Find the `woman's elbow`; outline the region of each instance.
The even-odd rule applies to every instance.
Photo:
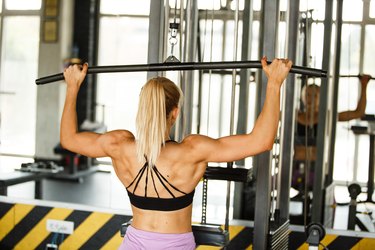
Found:
[[[60,144],[62,148],[69,150],[70,146],[68,145],[70,145],[69,140],[68,138],[64,136],[60,136]]]
[[[65,149],[67,148],[67,144],[66,144],[65,140],[61,139],[60,142],[61,147]]]
[[[261,153],[272,150],[273,149],[274,141],[274,137],[271,137],[268,133],[267,135],[263,135],[254,137],[253,140],[255,148],[258,153]]]
[[[268,142],[264,145],[264,151],[269,151],[273,149],[274,142],[272,141]]]
[[[272,138],[268,139],[267,139],[263,141],[262,150],[263,152],[272,150],[273,148],[274,142],[274,138],[270,139]]]

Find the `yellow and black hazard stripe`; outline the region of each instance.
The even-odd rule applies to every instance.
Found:
[[[61,235],[57,241],[60,249],[117,249],[121,243],[120,228],[121,224],[129,220],[131,216],[120,215],[107,213],[83,211],[64,208],[55,208],[43,206],[38,206],[22,204],[10,204],[0,202],[0,249],[45,249],[46,245],[51,242],[54,234],[47,231],[46,226],[47,219],[71,221],[74,223],[74,233],[71,235]]]
[[[368,250],[375,249],[375,238],[367,238],[355,236],[327,234],[321,242],[322,246],[324,246],[328,249],[333,250],[337,249],[340,250],[345,250],[349,249],[354,250]],[[299,250],[308,249],[308,245],[305,243],[306,237],[305,233],[299,232],[291,232],[289,236],[289,249],[297,249]],[[323,250],[323,247],[319,248]]]
[[[225,249],[242,250],[248,249],[252,249],[253,232],[253,228],[237,225],[233,225],[229,226],[229,242]],[[207,250],[222,249],[221,247],[213,246],[207,246],[201,245],[196,247],[197,250]]]
[[[117,249],[123,240],[119,231],[122,223],[129,221],[130,216],[65,208],[49,207],[45,206],[24,204],[0,202],[0,249],[45,249],[46,245],[54,240],[54,233],[51,233],[46,230],[46,219],[62,220],[74,222],[74,232],[70,235],[61,235],[56,242],[60,249]],[[375,249],[375,238],[368,238],[343,235],[337,235],[327,234],[321,243],[329,249],[345,249],[362,250]],[[244,226],[232,225],[229,228],[230,241],[226,249],[252,249],[253,233],[253,228]],[[301,250],[309,248],[305,242],[307,237],[304,232],[291,231],[289,235],[289,249],[293,250],[297,249]],[[221,249],[220,247],[206,246],[198,246],[197,250],[216,249]]]
[[[370,250],[375,249],[375,238],[364,238],[356,236],[337,235],[327,234],[321,242],[319,249],[324,249],[324,245],[328,250]],[[248,250],[253,249],[252,245],[253,235],[253,228],[236,226],[240,231],[238,232],[230,232],[230,241],[228,245],[225,249],[235,250],[240,249],[244,249]],[[305,250],[309,249],[309,245],[305,242],[306,240],[306,234],[303,232],[299,232],[291,231],[289,234],[289,243],[288,250]],[[207,250],[224,249],[220,247],[207,246],[198,246],[197,250]],[[233,227],[235,226],[231,226],[229,230]]]

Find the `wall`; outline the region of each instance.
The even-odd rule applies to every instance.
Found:
[[[59,157],[53,153],[53,149],[59,141],[59,125],[65,94],[64,82],[57,82],[38,86],[37,91],[37,113],[36,136],[35,158],[58,159]],[[39,62],[38,77],[41,77],[62,72],[63,68],[63,60],[71,55],[73,15],[74,0],[65,0],[60,2],[58,32],[58,38],[57,42],[51,43],[45,43],[41,38],[39,53]],[[43,23],[43,18],[41,20]]]

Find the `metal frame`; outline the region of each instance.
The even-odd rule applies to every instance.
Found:
[[[337,0],[336,33],[336,56],[334,64],[334,88],[330,94],[328,82],[322,82],[319,107],[319,114],[317,144],[317,157],[314,172],[313,199],[312,206],[312,213],[311,220],[314,222],[322,222],[323,218],[322,214],[323,212],[323,204],[325,197],[324,189],[326,184],[326,163],[328,159],[324,156],[328,148],[326,144],[326,129],[328,129],[326,125],[330,118],[331,122],[330,134],[331,138],[335,138],[336,125],[338,85],[338,74],[340,65],[341,37],[342,7],[342,0]],[[333,5],[332,0],[326,0],[326,12],[325,33],[324,42],[325,44],[324,49],[329,51],[324,51],[324,54],[330,55],[330,46],[326,44],[330,44],[331,30],[332,15]],[[333,104],[331,115],[329,118],[326,113],[328,104],[329,94],[333,96],[332,104]],[[323,57],[323,66],[329,68],[329,58]],[[330,143],[330,153],[333,154],[334,144]]]
[[[259,190],[256,195],[255,207],[254,232],[253,249],[267,249],[268,243],[268,237],[270,222],[270,213],[271,203],[270,199],[271,183],[271,164],[272,150],[258,155],[254,159],[254,165],[256,172],[256,190]],[[262,0],[262,11],[260,29],[260,35],[261,40],[259,44],[260,55],[266,55],[271,58],[276,57],[276,46],[278,26],[279,20],[279,0],[274,1],[266,0]],[[260,84],[258,89],[257,112],[259,114],[263,106],[265,100],[267,84],[267,79],[264,73],[259,74],[259,82]]]
[[[194,61],[195,59],[197,48],[198,24],[198,7],[197,0],[187,0],[187,9],[185,17],[184,40],[183,38],[184,46],[183,45],[184,50],[182,56],[182,61]],[[193,99],[194,87],[195,86],[190,83],[194,82],[194,72],[187,72],[181,76],[181,88],[184,94],[184,105],[181,114],[180,125],[179,138],[183,138],[185,134],[190,134],[192,130]]]
[[[294,126],[289,126],[291,120],[294,124],[295,118],[295,108],[296,104],[295,99],[296,94],[295,77],[289,76],[286,81],[287,88],[285,88],[285,93],[283,109],[281,121],[282,126],[281,139],[281,149],[280,158],[281,166],[280,173],[278,177],[278,190],[279,197],[277,206],[280,211],[280,219],[289,219],[289,207],[291,178],[293,162],[294,134]],[[298,40],[299,9],[300,1],[296,0],[297,1],[289,1],[288,39],[288,46],[287,50],[288,58],[295,62],[296,60],[296,51]]]
[[[238,110],[238,114],[243,114],[237,116],[237,134],[242,134],[247,132],[248,124],[248,120],[249,85],[249,81],[251,74],[250,69],[241,69],[238,73],[240,77],[239,83]],[[245,4],[242,17],[242,26],[243,24],[242,39],[241,60],[249,60],[251,56],[252,26],[253,20],[253,1],[245,1]],[[235,182],[234,184],[233,205],[233,218],[241,218],[243,207],[242,196],[243,198],[243,190],[244,184]],[[237,165],[244,165],[244,160],[236,162]]]
[[[325,35],[324,39],[323,54],[327,55],[331,55],[331,49],[332,37],[331,35],[332,31],[333,9],[333,0],[326,0],[326,10],[324,26],[325,28],[324,33]],[[330,154],[329,152],[330,157],[329,161],[333,164],[329,163],[329,169],[327,178],[327,182],[330,183],[333,181],[333,170],[334,148],[334,141],[335,141],[334,137],[331,137],[330,149]],[[328,73],[330,69],[330,62],[331,58],[328,56],[327,57],[323,57],[322,67],[324,67],[328,69]],[[322,79],[322,85],[321,89],[324,91],[329,91],[328,86],[329,78],[325,78],[327,79]],[[323,93],[321,93],[321,100],[324,96],[327,100],[327,96]],[[336,117],[332,116],[332,120],[336,120]],[[320,153],[319,149],[318,151],[318,155]],[[320,119],[319,122],[321,122]],[[330,75],[329,73],[327,74]]]
[[[155,63],[163,60],[164,51],[165,45],[164,46],[165,36],[165,27],[164,23],[166,18],[164,12],[164,8],[165,8],[163,0],[155,0],[150,2],[150,9],[155,11],[150,11],[149,22],[149,30],[148,53],[148,63]],[[149,72],[147,75],[148,78],[150,78],[157,75],[157,72]]]

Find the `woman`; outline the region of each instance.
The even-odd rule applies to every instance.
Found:
[[[294,161],[293,177],[292,186],[300,191],[304,191],[304,186],[305,182],[304,177],[304,165],[307,160],[310,164],[309,184],[309,189],[312,189],[313,179],[314,163],[316,160],[317,150],[316,145],[316,141],[318,129],[318,118],[320,91],[320,87],[314,83],[309,85],[305,85],[301,92],[301,98],[304,109],[298,112],[297,117],[297,122],[295,142]],[[356,109],[345,111],[338,113],[338,121],[347,121],[363,117],[365,112],[366,107],[367,85],[372,76],[364,74],[359,76],[361,87],[360,97],[359,98]]]
[[[191,225],[192,209],[192,202],[195,188],[203,176],[208,162],[231,162],[255,155],[272,148],[278,125],[280,108],[280,88],[292,66],[292,62],[286,59],[276,59],[268,66],[265,56],[261,61],[264,72],[268,79],[266,98],[263,109],[258,118],[252,132],[248,134],[228,136],[216,139],[201,135],[189,135],[180,142],[171,141],[169,137],[170,131],[178,116],[182,94],[178,87],[169,79],[162,77],[157,77],[149,80],[143,87],[141,91],[136,122],[137,136],[126,130],[116,130],[101,134],[90,132],[78,132],[77,126],[76,107],[77,94],[87,72],[88,64],[81,67],[77,65],[71,66],[64,71],[64,75],[67,86],[66,98],[61,121],[61,145],[68,150],[93,158],[109,156],[112,160],[114,169],[119,179],[127,190],[132,206],[133,217],[132,224],[127,231],[120,249],[196,249]]]

